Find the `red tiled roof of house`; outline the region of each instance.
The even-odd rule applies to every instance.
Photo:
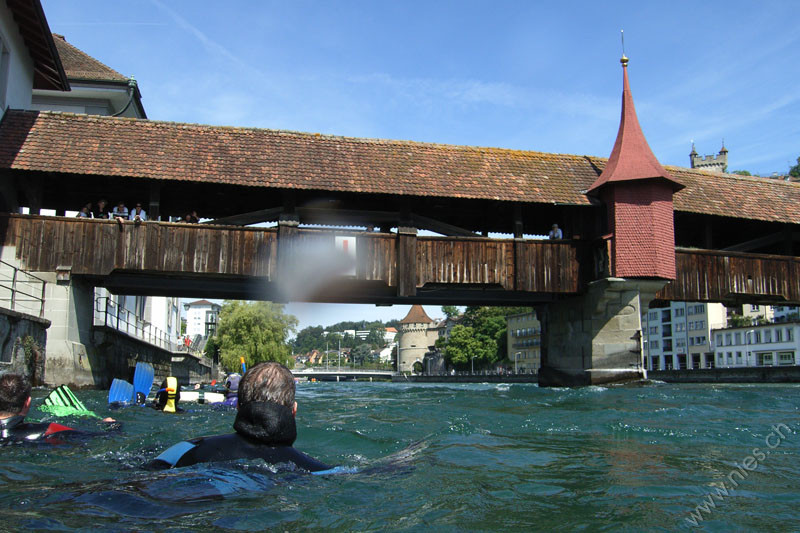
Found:
[[[598,157],[387,140],[363,139],[274,130],[212,126],[61,113],[8,110],[0,124],[0,168],[21,170],[210,183],[273,188],[497,200],[515,202],[591,205],[585,193],[605,167],[607,159]],[[800,221],[800,184],[668,166],[667,171],[687,187],[674,195],[675,210],[771,221]]]
[[[400,321],[401,324],[416,323],[422,323],[426,324],[434,322],[426,313],[421,305],[412,305],[412,306],[405,318]]]
[[[113,81],[127,82],[127,78],[123,75],[116,71],[67,42],[64,36],[54,33],[53,36],[56,47],[66,74],[69,79],[80,80]]]

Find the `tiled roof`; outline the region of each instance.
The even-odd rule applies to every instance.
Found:
[[[401,324],[416,323],[421,323],[428,324],[434,322],[426,313],[421,305],[416,304],[411,307],[408,313],[405,318],[400,321]]]
[[[0,168],[65,173],[210,183],[287,189],[499,200],[503,201],[577,205],[590,205],[585,192],[606,166],[606,158],[387,140],[363,139],[261,129],[222,127],[51,112],[7,111],[0,124]],[[800,184],[666,166],[671,175],[687,187],[674,195],[675,210],[715,215],[790,222],[800,221]]]
[[[66,41],[64,36],[54,33],[53,38],[65,72],[69,79],[80,80],[113,81],[127,82],[127,78],[121,74],[75,47]]]

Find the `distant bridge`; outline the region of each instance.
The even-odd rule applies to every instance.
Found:
[[[313,378],[317,381],[349,381],[359,379],[381,379],[390,380],[395,373],[394,371],[371,370],[355,370],[346,369],[320,370],[312,369],[296,370],[292,370],[292,374],[296,377],[306,377],[310,382]]]

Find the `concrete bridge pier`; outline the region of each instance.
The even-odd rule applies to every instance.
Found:
[[[542,316],[542,363],[539,373],[539,386],[573,386],[596,385],[634,381],[645,377],[641,356],[641,312],[654,299],[656,292],[663,288],[667,280],[607,278],[590,283],[586,294],[547,305]]]
[[[45,383],[49,385],[57,385],[65,383],[78,386],[96,386],[101,384],[95,381],[105,366],[93,349],[93,327],[94,287],[73,277],[64,276],[59,280],[56,273],[38,272],[36,274],[47,282],[45,300],[45,315],[52,323],[47,333],[45,373]]]

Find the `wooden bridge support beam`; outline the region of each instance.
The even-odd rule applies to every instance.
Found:
[[[645,377],[641,357],[641,311],[648,307],[657,292],[666,284],[666,280],[651,280],[608,278],[591,283],[586,294],[547,305],[542,317],[542,365],[539,372],[539,386],[572,386],[597,385],[638,380]]]
[[[404,227],[398,227],[397,269],[397,295],[401,297],[416,296],[416,279],[417,229],[412,227]]]

